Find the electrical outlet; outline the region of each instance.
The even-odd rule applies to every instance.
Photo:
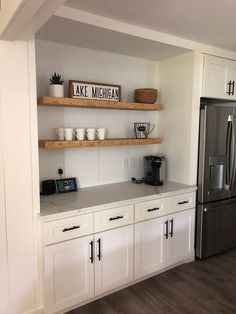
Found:
[[[124,169],[128,168],[128,158],[122,158],[122,169]]]
[[[57,174],[59,177],[58,170],[58,169],[62,169],[63,171],[63,175],[65,173],[64,164],[63,162],[56,162],[55,167],[56,176]]]
[[[129,157],[128,160],[128,168],[131,168],[129,169],[134,168],[135,168],[135,157]]]

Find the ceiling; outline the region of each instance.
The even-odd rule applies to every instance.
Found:
[[[235,34],[236,26],[236,0],[118,0],[67,0],[65,6],[75,9],[102,16],[149,29],[217,47],[236,52],[236,38]],[[189,50],[171,45],[99,27],[91,25],[86,20],[86,23],[78,22],[54,15],[38,32],[35,37],[42,39],[59,42],[70,45],[79,46],[86,48],[112,52],[151,60],[158,61],[185,53]]]
[[[189,50],[182,48],[134,36],[93,26],[88,24],[78,22],[55,16],[53,16],[39,31],[36,36],[37,38],[50,41],[92,49],[110,52],[155,61],[160,61],[160,60],[172,57],[188,52]]]
[[[132,24],[192,40],[233,51],[236,51],[236,38],[235,34],[236,26],[236,0],[118,0],[67,0],[66,6],[96,14],[115,19]]]

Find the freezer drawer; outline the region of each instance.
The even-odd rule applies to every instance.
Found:
[[[197,205],[196,240],[196,256],[199,258],[204,258],[223,252],[236,246],[236,198],[225,200],[203,205]]]

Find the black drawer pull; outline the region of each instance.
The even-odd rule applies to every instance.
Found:
[[[232,93],[230,94],[234,95],[235,83],[235,81],[233,81],[232,86]]]
[[[170,221],[171,226],[170,229],[170,233],[169,233],[172,238],[173,236],[173,224],[174,222],[173,217]]]
[[[90,244],[90,251],[91,249],[90,254],[90,258],[92,264],[94,261],[94,256],[93,245],[93,241],[91,241]]]
[[[178,202],[178,205],[181,205],[189,203],[189,201],[181,201],[183,202]]]
[[[149,212],[155,211],[161,209],[158,207],[150,209],[146,210]]]
[[[70,231],[73,230],[78,229],[81,227],[78,225],[76,226],[74,226],[69,228],[65,228],[61,231],[64,232]]]
[[[168,221],[169,220],[165,221],[165,234],[164,235],[167,240],[168,238]]]
[[[232,84],[231,79],[227,84],[229,87],[227,93],[229,95],[231,95],[231,86]]]
[[[97,240],[98,246],[98,252],[97,256],[99,261],[101,260],[101,239],[99,239]]]
[[[111,221],[124,218],[124,216],[115,216],[117,217],[113,217],[109,218],[109,221]]]

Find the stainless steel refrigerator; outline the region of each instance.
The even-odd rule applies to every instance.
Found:
[[[236,102],[227,102],[209,99],[201,99],[199,145],[198,168],[197,216],[196,227],[196,256],[199,258],[205,258],[223,252],[236,246]]]

